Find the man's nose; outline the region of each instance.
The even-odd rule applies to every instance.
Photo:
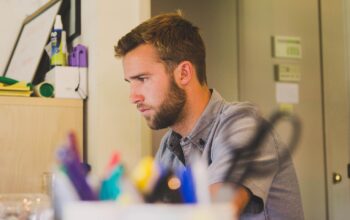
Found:
[[[140,102],[144,101],[144,96],[134,88],[131,88],[130,94],[129,98],[131,103],[136,104]]]

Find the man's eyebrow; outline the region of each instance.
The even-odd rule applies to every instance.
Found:
[[[134,75],[130,77],[129,78],[129,79],[125,78],[123,79],[127,82],[130,82],[130,80],[137,79],[143,76],[149,75],[149,73],[145,72],[146,73],[141,73]]]

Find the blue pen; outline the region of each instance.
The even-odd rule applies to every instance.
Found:
[[[192,171],[191,167],[187,167],[187,169],[184,169],[178,170],[178,175],[181,182],[180,190],[182,197],[184,203],[197,203],[197,199],[196,194],[195,185],[192,173]]]

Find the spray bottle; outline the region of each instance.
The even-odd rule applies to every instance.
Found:
[[[63,27],[61,17],[60,15],[56,15],[55,24],[54,23],[54,28],[51,34],[51,65],[56,66],[64,66],[66,65],[67,57],[66,40],[66,36],[64,30],[63,32]]]

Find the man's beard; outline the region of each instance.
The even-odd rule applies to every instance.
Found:
[[[170,87],[167,93],[169,93],[165,97],[165,99],[155,114],[153,118],[146,118],[148,124],[150,128],[155,130],[160,129],[166,128],[171,126],[182,119],[184,106],[186,102],[186,95],[185,91],[178,86],[175,81],[174,78],[170,78]]]

